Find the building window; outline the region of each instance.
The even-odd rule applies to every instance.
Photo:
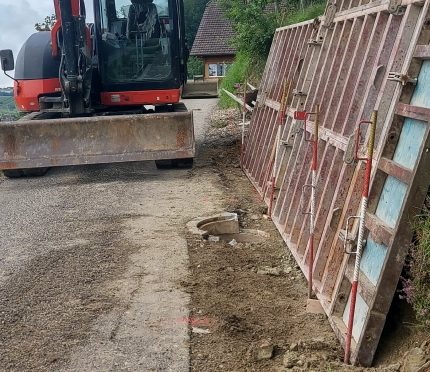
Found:
[[[223,63],[212,63],[208,65],[209,71],[209,77],[222,77],[226,76],[227,73],[231,66],[231,63],[227,63],[221,62]]]

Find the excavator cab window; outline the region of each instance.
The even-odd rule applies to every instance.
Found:
[[[99,52],[103,57],[104,69],[106,76],[106,83],[111,84],[165,80],[171,76],[172,68],[172,60],[170,48],[169,8],[167,0],[100,0],[101,39],[101,45],[99,45]]]

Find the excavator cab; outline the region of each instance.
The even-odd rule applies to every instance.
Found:
[[[186,61],[188,57],[188,50],[185,42],[182,3],[174,0],[99,0],[94,3],[95,18],[94,33],[96,49],[94,53],[97,57],[99,74],[101,82],[101,104],[108,106],[121,106],[131,104],[170,104],[178,102],[180,98],[180,90],[186,78]]]
[[[147,0],[134,0],[130,5],[125,5],[129,0],[117,0],[116,3],[109,1],[101,1],[100,31],[96,34],[100,35],[98,42],[100,54],[104,62],[101,67],[102,74],[106,76],[106,86],[122,84],[133,87],[133,83],[139,85],[152,81],[157,83],[164,81],[172,76],[172,66],[170,42],[171,35],[166,29],[165,25],[169,26],[168,9],[167,0],[163,11],[166,16],[161,24],[157,5]]]

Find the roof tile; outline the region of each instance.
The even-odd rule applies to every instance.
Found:
[[[231,22],[222,16],[223,10],[218,5],[216,1],[212,1],[207,4],[190,54],[196,56],[236,55],[237,50],[228,43],[234,34]]]

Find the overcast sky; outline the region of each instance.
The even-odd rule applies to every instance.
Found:
[[[0,49],[12,49],[15,59],[22,45],[32,33],[36,32],[34,28],[34,24],[43,22],[46,16],[55,13],[53,0],[0,0]],[[0,87],[13,86],[13,81],[7,77],[0,70]],[[89,21],[93,20],[92,11],[92,0],[85,0]],[[11,76],[14,76],[12,71]]]

